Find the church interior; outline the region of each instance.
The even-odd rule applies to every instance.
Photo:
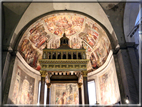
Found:
[[[141,102],[141,53],[141,46],[142,40],[141,36],[142,10],[142,5],[140,0],[136,0],[135,2],[131,2],[119,0],[116,2],[103,2],[99,1],[93,2],[50,2],[2,2],[2,34],[1,38],[2,42],[2,49],[1,60],[2,67],[1,80],[2,78],[1,89],[2,95],[0,104],[9,106],[30,105],[38,106],[39,105],[55,106],[57,105],[61,106],[70,105],[74,106],[79,105],[102,106],[110,105],[111,106],[115,105],[120,106],[140,106]]]

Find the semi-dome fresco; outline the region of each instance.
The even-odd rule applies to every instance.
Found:
[[[45,16],[41,18],[35,22],[27,29],[23,35],[18,47],[18,49],[20,53],[27,63],[32,67],[37,70],[40,70],[40,65],[37,59],[41,59],[42,57],[43,50],[47,44],[47,48],[55,49],[59,47],[60,45],[60,38],[63,36],[64,32],[69,39],[69,46],[74,49],[80,49],[82,46],[82,42],[85,49],[86,49],[87,59],[90,59],[90,61],[87,66],[88,66],[87,69],[91,71],[96,69],[103,65],[106,60],[108,55],[111,48],[110,42],[107,36],[107,35],[101,26],[93,20],[83,15],[75,13],[55,13],[57,14],[52,14]]]

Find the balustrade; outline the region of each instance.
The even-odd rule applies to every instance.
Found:
[[[61,51],[62,52],[54,51],[49,52],[51,51],[47,52],[43,52],[43,57],[41,58],[46,59],[86,59],[86,57],[85,52],[81,52],[77,51],[73,52],[69,52],[65,51],[67,52]]]

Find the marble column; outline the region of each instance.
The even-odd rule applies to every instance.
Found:
[[[83,78],[83,82],[84,92],[84,102],[85,104],[89,104],[89,99],[88,92],[88,88],[87,75],[87,71],[82,71]]]
[[[44,95],[45,83],[46,71],[40,71],[41,75],[41,84],[40,97],[40,104],[44,104]]]
[[[78,83],[79,96],[79,104],[82,104],[82,93],[81,89],[82,83]]]
[[[50,90],[51,83],[47,83],[47,100],[46,104],[49,104],[49,102]]]

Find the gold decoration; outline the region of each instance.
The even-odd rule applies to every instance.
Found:
[[[83,77],[87,77],[88,71],[83,71],[81,72]]]
[[[48,83],[46,84],[48,89],[49,88],[51,87],[51,83]]]
[[[81,88],[82,84],[83,83],[78,83],[78,88]]]
[[[43,59],[39,59],[39,62],[41,66],[41,76],[45,77],[46,75],[47,74],[42,71],[86,71],[87,69],[87,64],[89,61],[90,60],[85,58],[87,57],[84,57],[83,56],[84,53],[85,55],[86,56],[86,51],[83,47],[83,49],[72,49],[68,46],[62,46],[65,44],[69,45],[68,44],[68,39],[65,35],[65,33],[61,39],[60,37],[60,43],[61,41],[60,47],[56,49],[46,49],[46,47],[43,51],[43,53],[45,53],[45,56],[49,56],[47,55],[46,55],[47,53],[51,53],[50,56],[50,60],[49,57],[43,57],[45,58]],[[70,58],[74,58],[73,57],[75,53],[76,58],[74,59],[68,59],[68,53],[70,53]],[[79,56],[78,53],[82,53],[81,55],[81,59],[77,57]],[[60,57],[58,60],[58,56],[57,54],[58,52]],[[53,54],[56,53],[56,56]],[[67,55],[64,57],[62,56]],[[83,73],[84,75],[86,74],[84,73]],[[64,58],[66,59],[63,59]]]
[[[47,73],[46,71],[40,70],[41,77],[46,77]]]

